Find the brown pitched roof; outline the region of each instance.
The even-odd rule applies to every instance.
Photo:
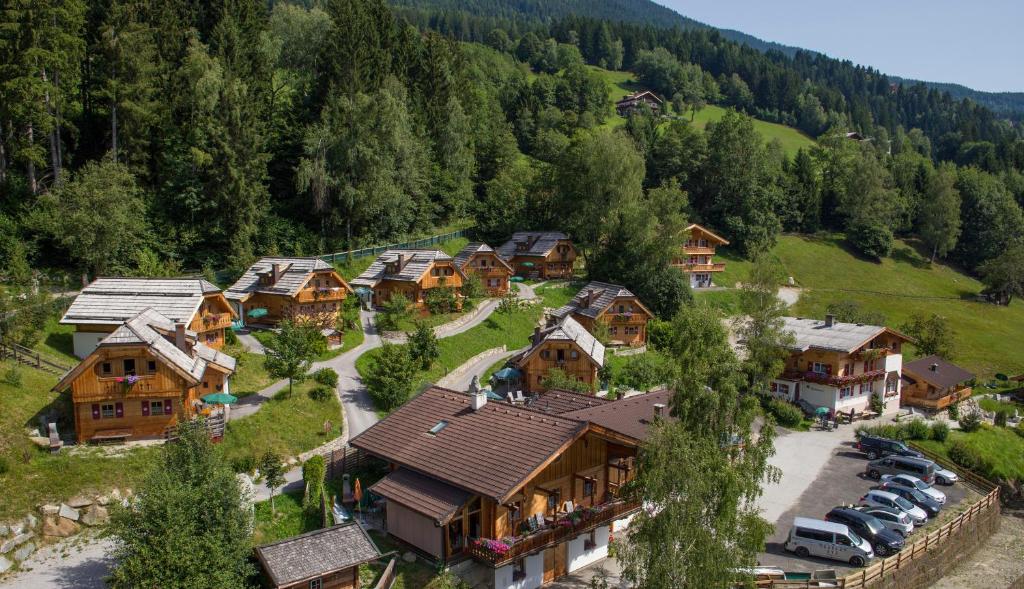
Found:
[[[329,574],[377,559],[381,554],[378,547],[356,521],[331,527],[310,532],[256,548],[255,552],[263,568],[275,587],[290,585]]]
[[[937,355],[933,355],[903,364],[903,375],[917,380],[921,380],[939,389],[945,389],[973,379],[976,375],[951,363]],[[935,364],[935,370],[930,369]]]
[[[724,238],[716,234],[707,228],[698,224],[689,224],[686,229],[688,232],[692,232],[695,229],[702,231],[710,237],[715,239],[719,241],[722,245],[728,245],[731,243]]]
[[[404,505],[417,512],[432,518],[439,525],[446,523],[450,520],[452,515],[466,503],[472,495],[468,492],[451,486],[441,481],[401,467],[371,486],[369,490],[390,500]]]
[[[550,389],[538,395],[529,401],[528,407],[535,410],[554,415],[560,415],[573,411],[602,405],[612,402],[607,399],[588,394],[556,389]]]
[[[456,487],[503,502],[550,461],[587,430],[586,423],[491,401],[475,412],[470,406],[471,398],[466,394],[433,386],[352,440],[350,445]]]
[[[669,389],[661,389],[655,391],[622,399],[588,408],[568,412],[561,416],[588,422],[641,442],[646,439],[649,426],[653,421],[655,414],[655,404],[665,405],[666,417],[668,410],[668,404],[672,394]]]

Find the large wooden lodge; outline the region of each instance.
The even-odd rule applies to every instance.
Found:
[[[425,297],[428,291],[438,288],[451,288],[458,291],[467,277],[463,271],[454,261],[452,257],[439,250],[395,250],[386,251],[376,258],[367,269],[350,283],[356,288],[366,288],[371,294],[371,302],[375,305],[382,305],[396,295],[404,295],[415,307],[422,308],[425,304]]]
[[[494,249],[486,244],[473,242],[467,245],[454,257],[454,264],[466,274],[467,278],[475,278],[480,281],[482,288],[491,296],[501,296],[507,293],[510,287],[510,280],[514,272],[511,266],[497,254]]]
[[[714,286],[713,280],[715,275],[725,270],[725,264],[713,262],[713,258],[717,246],[728,245],[729,241],[706,228],[696,224],[692,224],[687,227],[688,237],[681,249],[681,256],[673,260],[672,265],[678,268],[689,277],[690,288],[705,288]]]
[[[512,267],[517,275],[541,279],[572,278],[577,252],[572,242],[565,233],[557,232],[533,231],[531,232],[517,232],[512,235],[511,239],[497,249],[497,254]]]

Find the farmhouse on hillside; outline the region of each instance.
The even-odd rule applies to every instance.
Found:
[[[614,104],[618,116],[627,117],[645,107],[655,114],[659,114],[664,101],[651,91],[643,90],[625,96]]]
[[[523,390],[528,393],[542,392],[547,389],[544,382],[552,369],[559,369],[596,390],[599,384],[598,373],[604,363],[605,347],[585,328],[570,315],[545,329],[537,327],[531,339],[530,348],[509,359],[509,364],[514,366],[522,372]]]
[[[489,295],[494,296],[502,296],[508,292],[513,271],[512,267],[497,254],[494,249],[483,243],[470,243],[459,252],[454,258],[454,264],[470,278],[475,276]]]
[[[975,378],[974,374],[936,355],[932,355],[904,364],[902,378],[901,405],[912,406],[935,411],[944,409],[950,405],[967,398],[973,393],[970,384]]]
[[[511,265],[517,275],[540,279],[571,278],[573,274],[573,268],[577,253],[575,248],[568,236],[560,232],[515,232],[509,241],[498,248],[497,252],[500,257]]]
[[[87,357],[103,339],[127,321],[147,309],[153,309],[172,322],[185,324],[207,346],[219,350],[224,344],[224,333],[237,316],[219,288],[204,279],[143,278],[98,278],[82,290],[60,320],[61,324],[76,326],[73,336],[73,353],[80,359]]]
[[[360,589],[359,566],[381,558],[381,552],[359,523],[351,521],[345,523],[309,532],[255,548],[255,553],[260,566],[263,585],[269,589]]]
[[[534,589],[606,557],[611,534],[620,534],[641,505],[620,499],[620,488],[635,476],[637,449],[646,438],[648,425],[665,412],[669,394],[663,391],[611,402],[548,404],[538,401],[528,408],[489,400],[484,390],[470,395],[434,386],[430,388],[352,440],[351,445],[389,463],[391,473],[369,488],[372,493],[384,498],[386,532],[446,564],[472,557],[472,577],[486,579],[486,585],[498,589]]]
[[[386,251],[376,258],[367,269],[350,283],[356,288],[366,288],[371,294],[371,302],[375,305],[382,305],[396,295],[403,295],[417,308],[424,308],[428,292],[434,289],[445,288],[460,289],[467,275],[455,264],[452,257],[439,250],[395,250]]]
[[[706,228],[696,224],[692,224],[687,227],[689,237],[681,248],[682,256],[673,260],[672,266],[678,268],[688,275],[690,288],[704,288],[713,286],[713,274],[725,271],[725,264],[712,262],[717,245],[729,245],[729,242]]]
[[[235,307],[238,313],[245,322],[275,325],[285,319],[311,322],[323,328],[334,328],[345,298],[352,293],[352,289],[331,265],[316,257],[264,257],[248,268],[245,272],[226,292],[226,297]]]
[[[570,315],[594,335],[599,324],[607,327],[608,339],[611,345],[624,346],[639,346],[647,343],[647,323],[653,318],[653,314],[642,304],[634,294],[623,286],[595,281],[591,281],[567,304],[551,312],[550,319],[561,320]]]
[[[153,309],[144,309],[105,337],[87,357],[62,377],[55,387],[55,391],[71,391],[76,436],[79,443],[160,438],[180,421],[193,418],[201,412],[203,396],[214,393],[230,393],[229,380],[235,369],[235,359],[201,343],[199,335],[181,322],[175,322]]]
[[[902,345],[911,339],[887,327],[837,322],[833,315],[827,315],[824,321],[803,318],[785,317],[783,330],[793,335],[794,341],[782,375],[771,383],[771,393],[794,402],[804,402],[816,408],[825,407],[833,414],[853,412],[855,416],[870,410],[871,396],[878,396],[883,401],[883,414],[895,413],[899,408],[902,371]]]

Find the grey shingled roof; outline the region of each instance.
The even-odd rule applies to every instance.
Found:
[[[797,351],[805,351],[811,348],[844,352],[852,352],[865,343],[886,331],[886,327],[852,323],[834,322],[831,327],[826,327],[825,321],[805,318],[784,317],[784,330],[792,334],[796,340],[792,348]]]
[[[446,261],[451,261],[452,257],[439,250],[404,250],[396,249],[386,251],[376,258],[372,264],[362,273],[349,283],[354,286],[362,286],[372,288],[383,280],[410,281],[414,282],[419,280],[430,268],[435,262]],[[403,264],[397,273],[387,274],[386,270],[387,264],[398,260],[399,256],[403,256]]]
[[[235,358],[198,342],[193,345],[193,352],[198,356],[207,362],[222,368],[230,372],[234,372],[237,362]]]
[[[380,550],[357,522],[350,522],[310,532],[256,548],[255,552],[264,569],[274,586],[288,585],[315,578],[375,560],[381,556]]]
[[[499,247],[496,251],[503,259],[508,260],[516,256],[536,256],[543,257],[547,256],[560,240],[567,240],[569,236],[560,232],[539,232],[517,232],[512,235],[511,239]],[[516,251],[516,243],[533,239],[534,241],[528,251],[524,252]]]
[[[610,306],[616,298],[636,298],[634,294],[623,286],[595,281],[591,281],[567,304],[551,312],[552,316],[562,318],[575,313],[592,318],[596,318]],[[597,298],[587,306],[585,302],[591,293],[597,293]],[[639,305],[639,300],[634,301]]]
[[[227,298],[235,300],[243,300],[255,292],[290,296],[294,296],[308,281],[314,271],[334,269],[331,265],[321,259],[313,257],[264,257],[249,267],[246,271],[225,293]],[[283,270],[282,276],[272,285],[260,285],[259,274],[270,272],[274,263],[280,264]]]
[[[146,309],[152,309],[174,322],[190,322],[201,305],[204,295],[220,292],[220,288],[202,279],[143,278],[99,278],[83,289],[60,320],[61,324],[89,324],[118,325],[137,315]]]
[[[453,260],[454,264],[460,269],[465,270],[466,266],[470,261],[473,255],[480,253],[497,253],[492,247],[486,244],[477,242],[470,243],[457,253]],[[510,270],[512,269],[503,258],[497,256],[498,261]]]
[[[448,522],[454,513],[468,501],[473,494],[447,484],[437,479],[403,468],[398,468],[372,486],[368,489],[381,496],[406,506],[415,511],[431,518],[440,525]]]
[[[542,331],[542,340],[521,356],[520,362],[530,356],[543,342],[552,341],[573,341],[599,366],[604,366],[605,346],[599,341],[578,322],[570,316],[564,318],[557,324]]]

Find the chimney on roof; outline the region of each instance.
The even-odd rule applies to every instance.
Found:
[[[397,272],[401,272],[405,264],[405,253],[397,253]]]
[[[282,268],[280,263],[274,262],[272,266],[270,278],[271,280],[271,284],[276,284],[280,278],[282,274]]]
[[[826,314],[825,317],[825,327],[830,328],[834,326],[835,322],[835,315],[833,314]]]
[[[593,289],[589,291],[587,298],[588,298],[588,305],[595,303],[600,296],[600,292],[597,289]]]
[[[186,328],[185,324],[180,322],[175,324],[175,346],[187,354],[191,351],[188,348],[186,334]]]
[[[654,414],[656,418],[664,417],[664,411],[667,405],[660,403],[656,403],[653,405],[654,409]]]
[[[933,372],[937,372],[938,370],[938,364],[936,363],[932,363],[929,368],[929,370]]]
[[[541,329],[539,326],[535,326],[532,338],[531,339],[533,345],[535,346],[539,344],[541,340]]]
[[[478,411],[487,404],[487,395],[485,390],[481,389],[477,386],[474,392],[471,385],[471,409],[474,411]]]

